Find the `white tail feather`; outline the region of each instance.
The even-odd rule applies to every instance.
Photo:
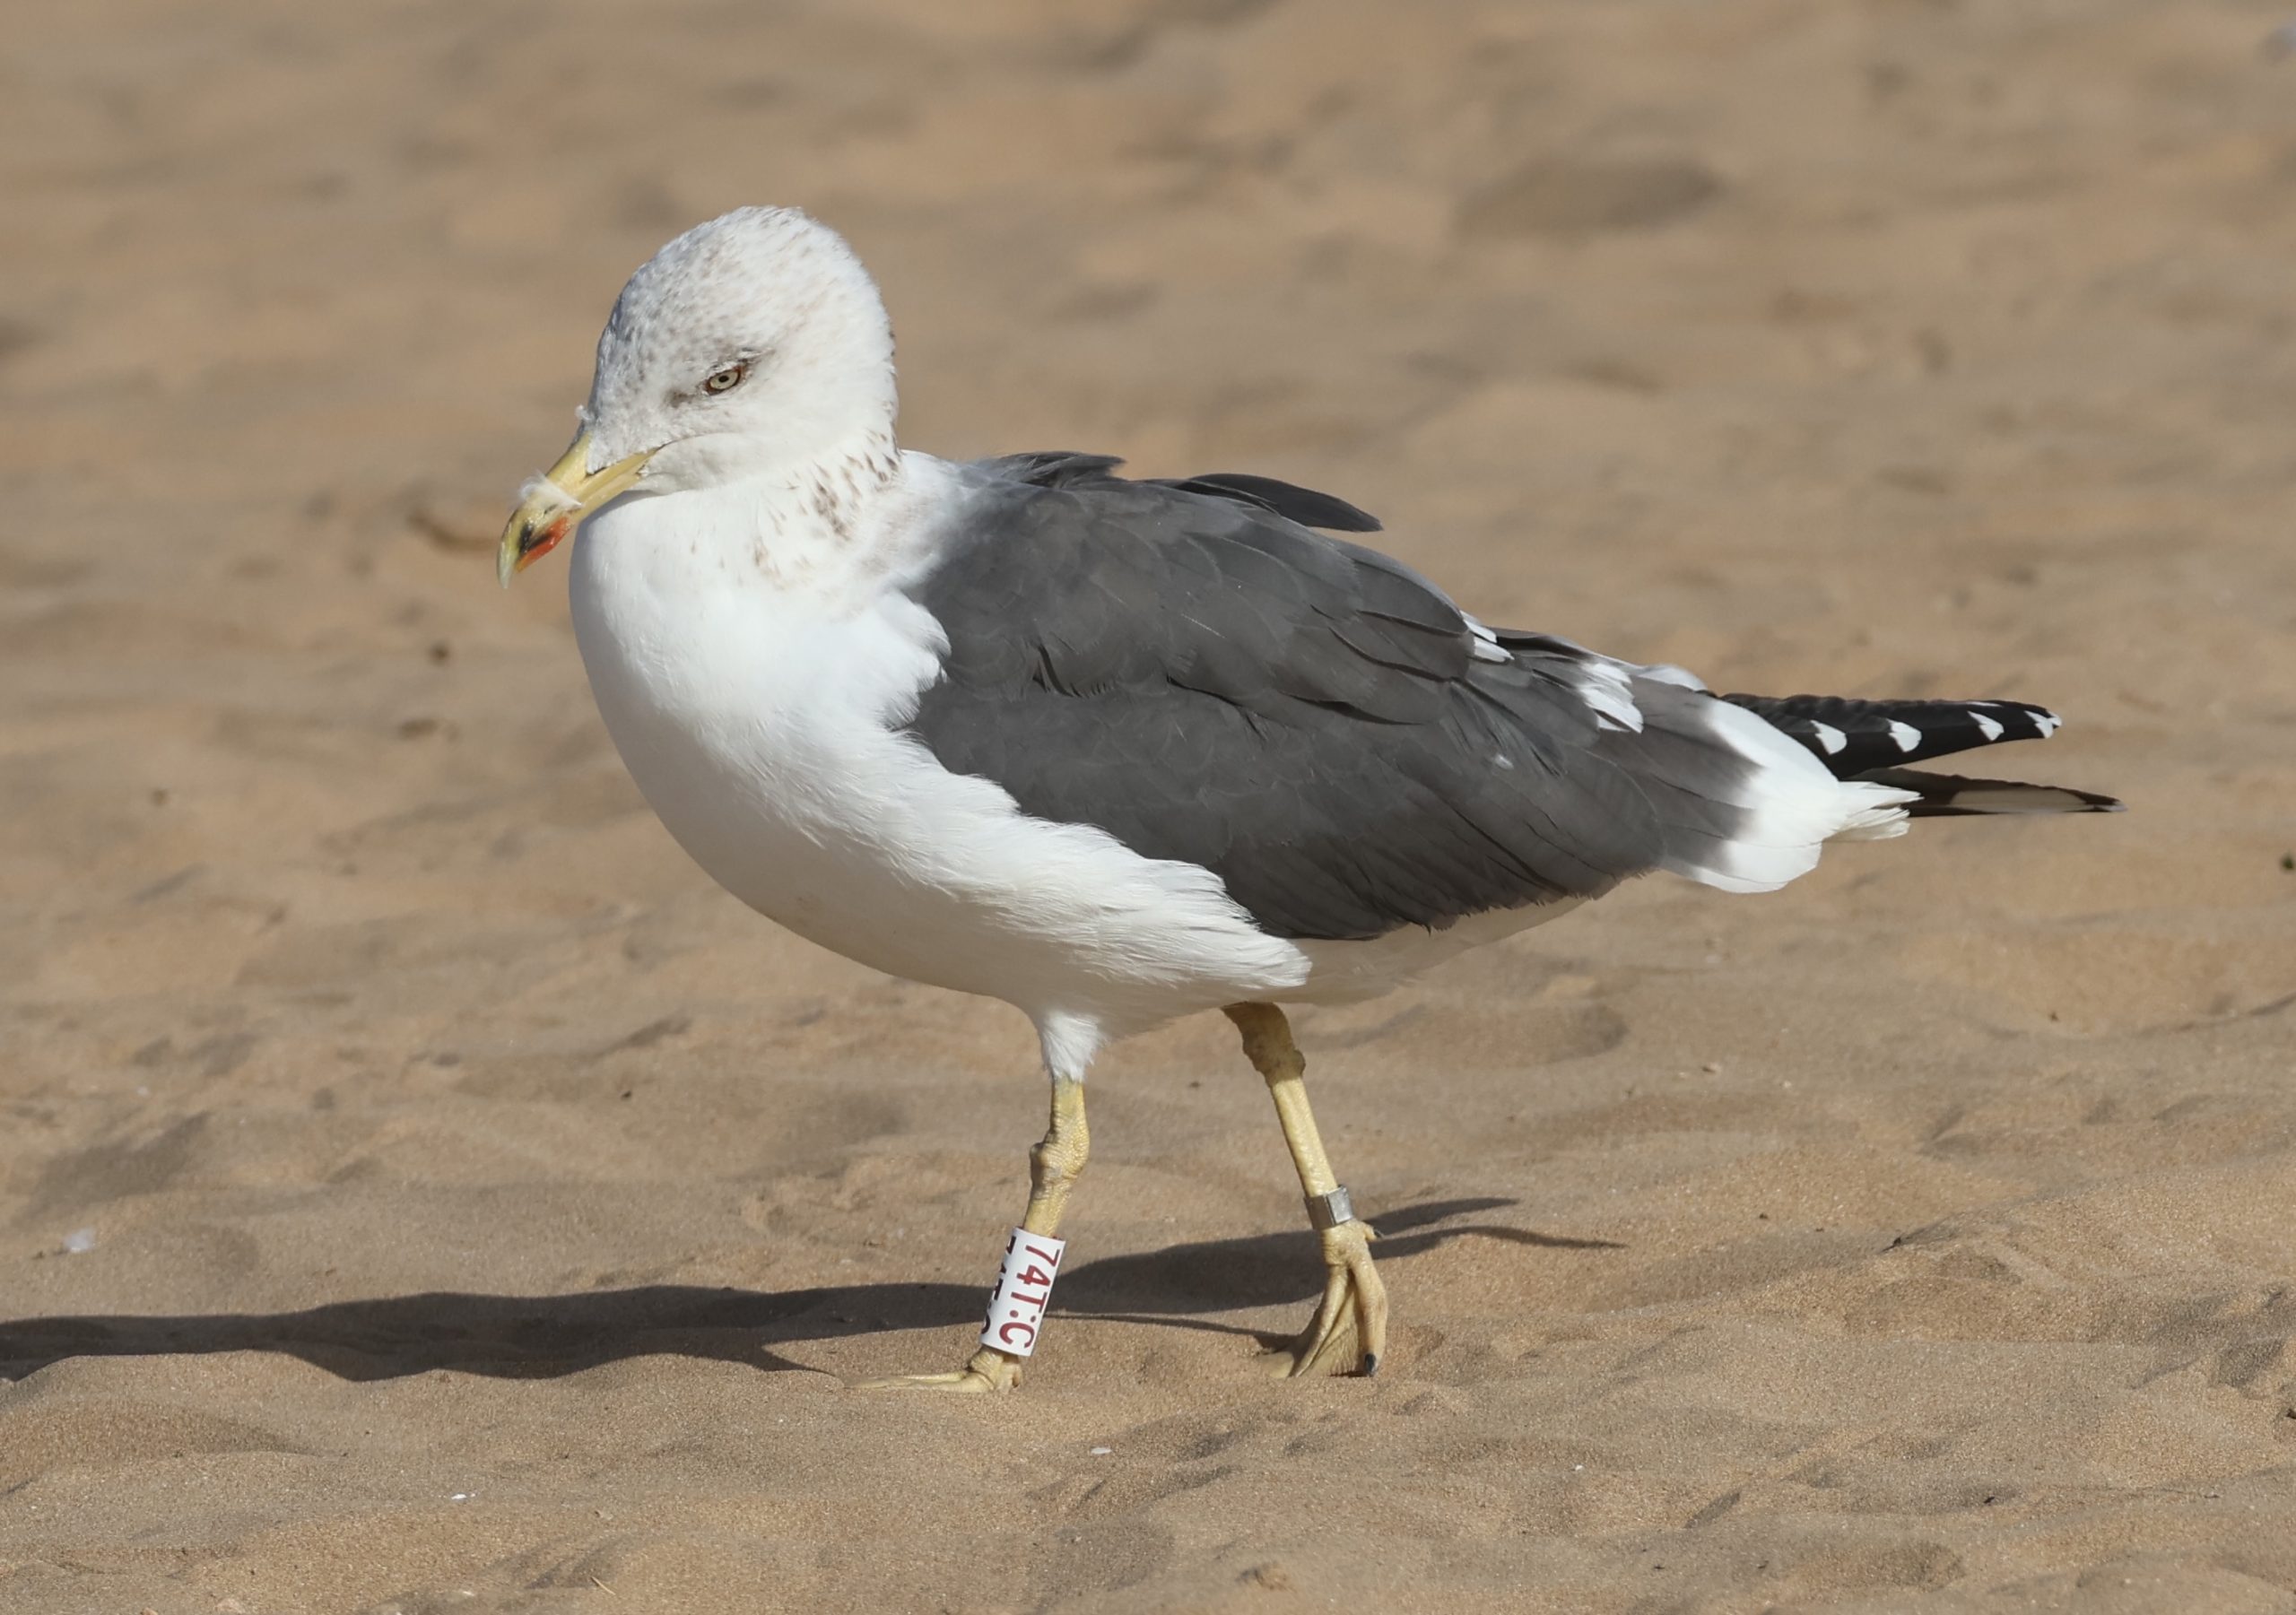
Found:
[[[1837,780],[1806,749],[1753,713],[1714,700],[1688,709],[1715,740],[1757,767],[1739,785],[1730,803],[1746,815],[1744,824],[1727,838],[1709,836],[1689,838],[1691,844],[1669,849],[1668,868],[1718,890],[1746,893],[1776,890],[1815,866],[1824,842],[1834,839],[1876,839],[1903,834],[1907,828],[1904,805],[1917,799],[1914,792],[1866,782]]]

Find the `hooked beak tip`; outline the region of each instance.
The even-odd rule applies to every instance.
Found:
[[[580,512],[572,508],[538,518],[524,505],[509,524],[498,550],[498,582],[507,589],[517,574],[565,541],[577,524]]]
[[[591,438],[587,432],[580,434],[551,471],[530,481],[521,491],[520,503],[509,517],[498,547],[498,582],[507,588],[517,573],[567,540],[588,516],[634,485],[643,473],[651,451],[630,456],[597,472],[589,470]]]

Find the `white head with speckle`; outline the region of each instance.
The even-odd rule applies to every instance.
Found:
[[[891,330],[874,282],[836,232],[795,209],[744,207],[694,228],[664,247],[625,283],[598,342],[593,383],[575,443],[546,476],[530,484],[503,537],[500,558],[503,580],[563,540],[591,512],[623,492],[671,493],[767,477],[794,483],[853,480],[857,467],[891,465],[897,402]]]
[[[729,456],[740,470],[800,465],[839,449],[857,436],[891,437],[896,407],[891,332],[877,288],[857,258],[837,233],[794,209],[750,207],[697,226],[664,247],[625,283],[599,340],[592,391],[580,416],[595,442],[592,470],[641,450],[655,454],[646,478],[659,488],[709,476],[715,459]]]

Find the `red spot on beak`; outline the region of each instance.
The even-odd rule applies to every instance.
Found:
[[[517,566],[521,570],[561,543],[575,527],[574,513],[569,511],[535,531],[521,543]]]

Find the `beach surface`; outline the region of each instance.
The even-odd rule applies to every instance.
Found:
[[[1175,0],[487,5],[90,0],[18,20],[0,76],[0,1593],[4,1615],[614,1615],[636,1611],[2285,1611],[2296,1609],[2296,69],[2267,46],[2283,4],[1769,0],[1724,6]],[[2035,699],[2066,726],[1979,766],[2125,796],[2125,816],[1926,823],[1758,899],[1655,878],[1366,1006],[1297,1017],[1326,1139],[1380,1242],[1396,1325],[1377,1380],[1274,1381],[1254,1353],[1305,1320],[1321,1275],[1268,1099],[1216,1016],[1125,1044],[1091,1077],[1092,1164],[1070,1207],[1068,1269],[1024,1389],[998,1400],[852,1393],[848,1379],[953,1367],[969,1350],[1045,1109],[1031,1029],[1014,1010],[881,977],[776,931],[691,867],[637,796],[596,716],[568,627],[561,557],[496,590],[493,543],[517,485],[566,443],[601,319],[629,270],[683,228],[748,202],[802,204],[847,233],[881,280],[900,333],[908,443],[950,456],[1056,447],[1124,454],[1142,474],[1252,470],[1331,490],[1386,518],[1382,543],[1485,619],[1696,669],[1723,690]]]

